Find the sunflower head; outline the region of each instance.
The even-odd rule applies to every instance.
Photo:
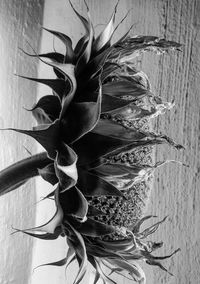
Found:
[[[14,130],[34,138],[46,149],[50,162],[46,167],[38,170],[38,174],[57,188],[46,197],[54,197],[57,209],[55,215],[45,225],[23,232],[42,239],[49,239],[56,238],[60,235],[66,238],[69,249],[66,258],[53,264],[62,265],[77,259],[79,264],[79,269],[74,283],[79,284],[85,273],[88,260],[96,270],[95,284],[100,277],[105,281],[112,281],[109,276],[104,274],[104,267],[110,268],[111,272],[120,274],[126,272],[138,283],[145,283],[145,276],[137,261],[143,259],[149,264],[158,266],[166,270],[159,261],[172,255],[164,257],[156,257],[152,255],[153,251],[162,246],[162,242],[143,241],[146,237],[156,231],[159,226],[165,219],[142,231],[140,227],[145,220],[156,216],[149,216],[143,217],[146,201],[149,195],[149,190],[153,172],[160,163],[155,164],[152,160],[152,150],[155,145],[167,142],[178,149],[182,147],[165,135],[152,132],[149,127],[150,119],[172,107],[173,103],[163,102],[161,98],[152,93],[149,79],[145,73],[136,69],[134,62],[134,58],[143,52],[152,50],[160,53],[173,49],[180,49],[180,44],[162,39],[154,36],[130,36],[130,30],[116,42],[112,44],[112,38],[117,29],[115,25],[115,18],[118,2],[108,23],[100,34],[96,36],[87,4],[87,18],[80,15],[70,2],[72,8],[85,29],[85,33],[73,48],[71,37],[57,31],[44,29],[63,42],[66,49],[64,55],[55,51],[44,54],[31,54],[54,69],[55,78],[49,79],[27,78],[51,87],[53,94],[42,97],[32,108],[32,112],[38,124],[33,130]],[[41,230],[42,234],[32,232]]]

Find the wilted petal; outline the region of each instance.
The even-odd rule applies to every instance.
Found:
[[[94,129],[93,128],[92,132],[103,135],[119,139],[123,140],[127,140],[131,142],[136,141],[137,141],[146,137],[147,137],[147,135],[134,129],[128,129],[121,125],[119,125],[119,124],[106,119],[100,119],[98,123]]]
[[[134,280],[141,284],[145,284],[146,282],[146,278],[144,272],[140,266],[135,262],[126,261],[125,259],[116,258],[110,259],[107,258],[107,261],[113,265],[120,268],[125,271],[126,271],[131,275]]]

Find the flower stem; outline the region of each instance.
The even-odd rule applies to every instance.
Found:
[[[44,167],[48,164],[49,164],[51,160],[47,157],[47,153],[46,152],[42,152],[42,153],[37,154],[30,157],[17,162],[17,163],[13,164],[10,166],[1,171],[0,172],[0,196],[5,194],[17,188],[23,184],[29,179],[35,176],[39,175],[38,170],[39,169]]]

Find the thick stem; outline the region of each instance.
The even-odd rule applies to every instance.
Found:
[[[22,160],[12,165],[1,171],[0,172],[0,196],[5,194],[15,189],[26,182],[29,179],[33,177],[38,175],[38,169],[40,169],[44,167],[52,161],[47,157],[47,152],[43,152]]]

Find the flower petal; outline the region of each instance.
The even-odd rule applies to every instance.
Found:
[[[41,169],[38,169],[39,174],[43,179],[47,181],[53,185],[55,185],[59,181],[57,177],[55,172],[54,163],[51,163],[49,164],[45,167]]]
[[[77,161],[77,156],[73,149],[68,146],[69,145],[62,143],[64,144],[61,144],[58,150],[57,155],[55,161],[55,171],[60,183],[61,187],[60,191],[63,192],[69,189],[75,185],[77,181],[78,177],[77,169],[76,165]]]
[[[115,187],[111,184],[95,174],[79,169],[78,176],[78,181],[77,183],[79,188],[84,195],[85,196],[97,196],[106,195],[119,196],[123,196],[123,193],[121,192]]]
[[[61,100],[64,95],[65,97],[67,92],[68,94],[68,91],[69,87],[68,82],[64,81],[66,80],[60,79],[43,79],[27,77],[19,75],[18,75],[19,77],[30,80],[46,85],[52,89],[57,95]]]
[[[32,228],[30,228],[22,231],[29,233],[30,232],[38,231],[39,232],[45,232],[50,234],[54,234],[57,228],[61,225],[63,218],[63,211],[60,205],[59,200],[59,189],[58,187],[55,191],[55,197],[56,211],[53,216],[48,222],[43,225]]]
[[[74,52],[72,46],[72,42],[71,38],[64,34],[60,32],[52,30],[46,28],[42,28],[48,32],[52,33],[54,35],[61,40],[64,44],[66,48],[66,52],[65,57],[63,63],[73,63],[74,59]]]
[[[97,52],[103,48],[106,44],[106,48],[110,43],[110,41],[115,30],[114,26],[115,20],[115,16],[117,11],[118,3],[119,5],[119,0],[118,0],[113,13],[110,20],[103,31],[101,32],[97,38],[94,43],[94,50]]]
[[[8,128],[7,130],[12,130],[20,133],[25,134],[30,136],[36,140],[45,148],[48,153],[48,156],[53,159],[55,158],[56,154],[56,150],[58,146],[59,142],[59,136],[60,124],[59,120],[56,120],[55,122],[49,125],[43,125],[41,130],[24,130],[12,128]]]
[[[101,108],[101,89],[100,87],[96,103],[94,102],[88,102],[72,103],[69,110],[63,118],[61,127],[62,137],[65,143],[70,144],[68,143],[73,143],[79,139],[94,128],[98,122],[99,118],[100,118]]]
[[[79,223],[81,222],[85,222],[87,218],[86,217],[88,209],[88,203],[87,201],[81,192],[77,187],[73,187],[63,192],[60,192],[59,197],[60,204],[63,210],[64,216],[64,220],[69,219],[70,216],[76,219]]]

